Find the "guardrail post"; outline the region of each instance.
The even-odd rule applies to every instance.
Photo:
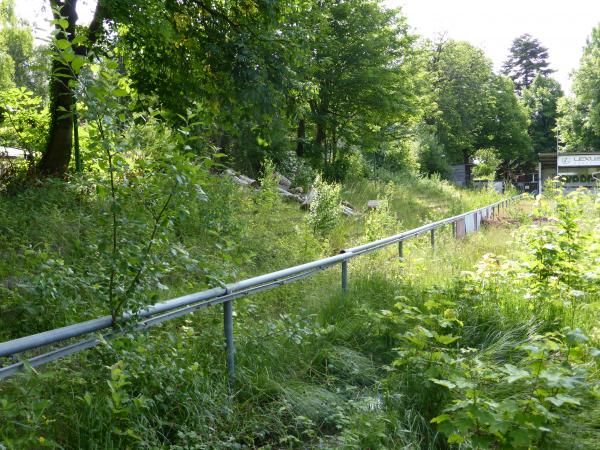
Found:
[[[456,222],[452,222],[452,234],[453,238],[456,238],[456,229],[457,227]]]
[[[436,229],[432,228],[430,234],[430,240],[432,249],[435,249],[435,230]]]
[[[230,382],[234,382],[235,372],[235,349],[233,337],[233,312],[232,308],[233,304],[233,300],[229,300],[223,303],[224,319],[224,332],[226,343],[226,354],[227,368]]]
[[[348,262],[349,261],[345,260],[341,262],[341,277],[342,291],[343,293],[347,293],[348,288],[347,283],[348,285]]]
[[[402,260],[404,259],[403,250],[403,241],[399,241],[398,244],[398,249],[399,259]]]

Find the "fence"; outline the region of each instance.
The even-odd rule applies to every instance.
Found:
[[[521,194],[472,211],[438,221],[389,237],[345,250],[337,255],[215,288],[161,302],[135,313],[127,312],[121,318],[120,323],[134,322],[130,327],[114,328],[110,315],[64,327],[0,343],[0,357],[13,357],[18,354],[100,331],[110,329],[104,336],[92,336],[0,368],[0,379],[6,378],[20,371],[27,365],[34,367],[42,365],[95,346],[104,340],[112,338],[128,331],[145,329],[166,321],[215,305],[223,304],[225,337],[227,358],[227,367],[230,378],[234,378],[235,366],[235,351],[233,335],[233,301],[238,298],[254,294],[306,278],[337,264],[341,264],[341,287],[343,292],[347,292],[348,282],[348,263],[350,259],[384,248],[397,243],[399,256],[403,258],[403,241],[429,232],[431,245],[435,247],[435,231],[444,226],[452,224],[454,237],[460,237],[477,230],[483,218],[492,217],[499,212],[501,208],[521,199]]]

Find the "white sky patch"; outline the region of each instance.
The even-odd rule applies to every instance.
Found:
[[[16,0],[15,3],[17,17],[25,20],[33,27],[35,36],[38,41],[44,41],[49,39],[49,34],[52,28],[49,22],[52,18],[50,3],[48,0]],[[77,4],[78,20],[78,24],[83,25],[89,24],[92,20],[96,4],[96,0],[79,0]]]
[[[384,0],[385,4],[390,7],[402,7],[410,25],[414,31],[425,37],[432,38],[445,31],[449,38],[467,41],[484,50],[494,63],[497,72],[507,57],[512,40],[517,36],[527,33],[540,40],[542,44],[549,49],[549,57],[552,68],[556,70],[554,76],[568,92],[571,84],[569,74],[578,67],[583,47],[593,28],[600,23],[600,0],[410,0]],[[36,38],[46,40],[50,28],[47,22],[52,18],[48,0],[16,0],[17,15],[34,25]],[[78,0],[79,24],[86,24],[91,21],[96,4],[96,0]]]
[[[594,0],[440,0],[385,0],[385,4],[390,7],[401,7],[413,30],[425,37],[433,38],[441,32],[446,32],[448,38],[467,41],[484,50],[494,63],[495,68],[498,72],[506,59],[513,38],[528,32],[549,50],[549,60],[552,68],[557,71],[553,75],[561,84],[566,91],[570,90],[571,83],[568,75],[579,66],[579,62],[586,39],[600,22],[600,0]]]

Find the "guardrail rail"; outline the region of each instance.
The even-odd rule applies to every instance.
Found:
[[[218,287],[164,301],[145,308],[136,313],[125,312],[117,323],[132,323],[129,327],[113,327],[112,316],[105,316],[95,319],[0,343],[0,357],[14,357],[24,352],[67,341],[74,338],[110,329],[110,331],[100,336],[93,335],[79,341],[58,347],[0,368],[0,380],[9,377],[22,370],[26,365],[37,367],[98,345],[104,340],[113,338],[126,332],[145,329],[161,323],[214,305],[223,304],[224,326],[228,374],[232,380],[235,373],[235,350],[233,332],[233,301],[238,298],[254,294],[298,281],[335,265],[341,264],[341,287],[344,293],[348,289],[348,260],[398,243],[399,257],[403,258],[403,242],[409,239],[429,232],[431,245],[435,247],[435,231],[444,226],[452,224],[454,237],[458,237],[478,229],[482,219],[495,216],[500,213],[500,209],[523,198],[524,193],[462,214],[431,223],[385,238],[344,250],[337,255],[303,264]]]

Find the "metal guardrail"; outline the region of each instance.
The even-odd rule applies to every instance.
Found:
[[[492,216],[499,212],[501,208],[521,199],[525,195],[521,194],[472,211],[438,221],[382,239],[344,250],[340,254],[256,277],[172,299],[147,307],[136,313],[128,312],[122,315],[120,323],[133,323],[130,327],[114,328],[110,316],[105,316],[95,319],[0,343],[0,357],[8,357],[74,338],[109,329],[110,331],[101,336],[93,336],[43,353],[0,368],[0,379],[6,378],[20,371],[27,365],[34,367],[42,365],[95,346],[104,340],[112,338],[132,330],[142,330],[172,319],[215,305],[223,304],[224,316],[224,329],[227,357],[227,367],[230,378],[233,378],[235,370],[235,350],[233,336],[233,301],[238,298],[254,294],[306,278],[335,265],[341,264],[341,284],[343,292],[347,292],[348,280],[348,260],[384,248],[392,244],[398,243],[399,256],[403,258],[403,241],[429,232],[431,245],[435,247],[435,230],[449,224],[453,224],[453,232],[456,237],[457,230],[456,225],[470,216],[482,218],[483,213]]]

